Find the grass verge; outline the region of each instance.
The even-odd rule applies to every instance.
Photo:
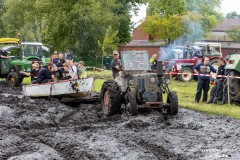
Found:
[[[180,106],[183,108],[191,109],[192,110],[204,112],[209,114],[213,114],[220,115],[229,116],[235,118],[240,119],[240,107],[236,105],[232,104],[233,105],[224,104],[226,105],[212,104],[207,104],[200,101],[199,103],[195,103],[194,100],[196,92],[197,84],[197,82],[186,82],[172,81],[172,90],[176,91],[178,95],[178,99],[179,105]]]

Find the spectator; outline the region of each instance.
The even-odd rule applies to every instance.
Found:
[[[39,83],[39,84],[43,83],[52,82],[55,80],[53,80],[54,76],[53,77],[52,73],[54,70],[54,65],[51,63],[50,63],[46,66],[42,67],[39,71],[38,75],[37,80],[33,80],[32,83],[35,84]]]
[[[63,68],[66,62],[64,58],[63,59],[63,54],[59,54],[59,57],[57,65],[58,68]]]
[[[60,80],[63,78],[63,72],[62,68],[58,68],[54,63],[53,65],[53,69],[52,73],[54,76],[54,78],[53,78],[55,82],[59,82],[57,81]]]
[[[157,54],[153,54],[152,57],[151,59],[150,57],[150,62],[152,71],[155,72],[157,69]]]
[[[73,55],[72,55],[70,50],[67,51],[66,59],[74,61],[74,59]]]
[[[209,77],[210,72],[212,72],[216,73],[216,71],[213,66],[209,64],[209,57],[205,57],[204,60],[205,61],[198,64],[199,65],[194,66],[194,72],[198,75],[197,92],[195,98],[195,102],[197,102],[198,103],[201,97],[202,91],[203,89],[203,102],[207,102],[207,95],[209,90],[210,76]],[[201,74],[208,74],[206,75],[200,75]]]
[[[222,100],[221,104],[225,104],[226,102],[226,95],[224,94],[225,92],[223,91],[224,87],[223,88],[224,82],[224,80],[225,78],[219,76],[224,76],[225,70],[225,61],[221,56],[218,60],[219,66],[217,73],[217,74],[219,77],[218,76],[216,80],[216,84],[215,84],[217,89],[216,90],[216,91],[208,102],[208,104],[213,103],[217,103],[218,98],[220,95],[221,93],[222,95]]]
[[[120,70],[121,72],[121,63],[119,59],[119,55],[118,51],[114,51],[113,54],[114,58],[111,64],[112,69],[112,73],[114,80],[116,77],[117,75],[118,77]]]
[[[79,78],[87,78],[87,74],[86,69],[84,66],[84,62],[83,61],[79,61],[78,63],[79,73],[80,71],[79,76]]]
[[[32,71],[31,69],[30,73],[25,72],[21,71],[20,70],[20,74],[22,74],[29,77],[30,75],[31,77],[31,81],[32,83],[35,79],[36,82],[38,76],[39,70],[40,67],[38,63],[33,63],[32,66]]]
[[[50,57],[50,63],[53,63],[54,56],[55,58],[58,53],[56,50],[55,50],[54,52]]]
[[[77,70],[77,68],[74,64],[72,60],[67,60],[67,66],[64,67],[65,70],[68,71],[69,75],[65,77],[64,77],[60,80],[74,80],[78,79]]]
[[[58,64],[58,60],[59,60],[58,54],[54,54],[53,56],[52,63],[56,65]]]

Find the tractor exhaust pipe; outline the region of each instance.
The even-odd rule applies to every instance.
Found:
[[[157,61],[157,72],[158,82],[158,86],[162,86],[160,85],[163,84],[162,76],[163,77],[164,76],[163,69],[162,61]]]
[[[157,76],[159,77],[163,77],[164,75],[163,70],[163,66],[162,61],[157,61]]]

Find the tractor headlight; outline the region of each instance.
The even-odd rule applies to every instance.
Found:
[[[150,82],[152,83],[156,82],[156,78],[154,77],[150,77]]]

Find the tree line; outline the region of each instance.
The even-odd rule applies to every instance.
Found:
[[[104,51],[108,51],[110,45],[110,50],[116,46],[129,42],[131,39],[131,31],[132,27],[131,20],[130,9],[136,7],[137,3],[135,0],[63,0],[0,0],[0,37],[16,37],[17,33],[21,33],[23,41],[38,41],[59,50],[70,49],[76,52],[86,54],[100,52],[104,49]]]
[[[151,35],[153,41],[163,40],[168,44],[179,38],[184,38],[188,41],[193,41],[201,38],[205,36],[217,25],[223,20],[223,15],[218,12],[221,2],[221,0],[165,0],[78,0],[0,0],[0,37],[16,37],[17,33],[21,33],[23,41],[36,41],[41,42],[55,49],[62,50],[69,49],[76,53],[80,53],[83,55],[96,55],[96,53],[101,53],[101,55],[108,55],[115,49],[131,40],[131,31],[133,27],[131,20],[130,10],[137,10],[137,4],[148,3],[147,17],[141,26],[145,32]],[[240,17],[234,13],[227,16],[229,17]]]

